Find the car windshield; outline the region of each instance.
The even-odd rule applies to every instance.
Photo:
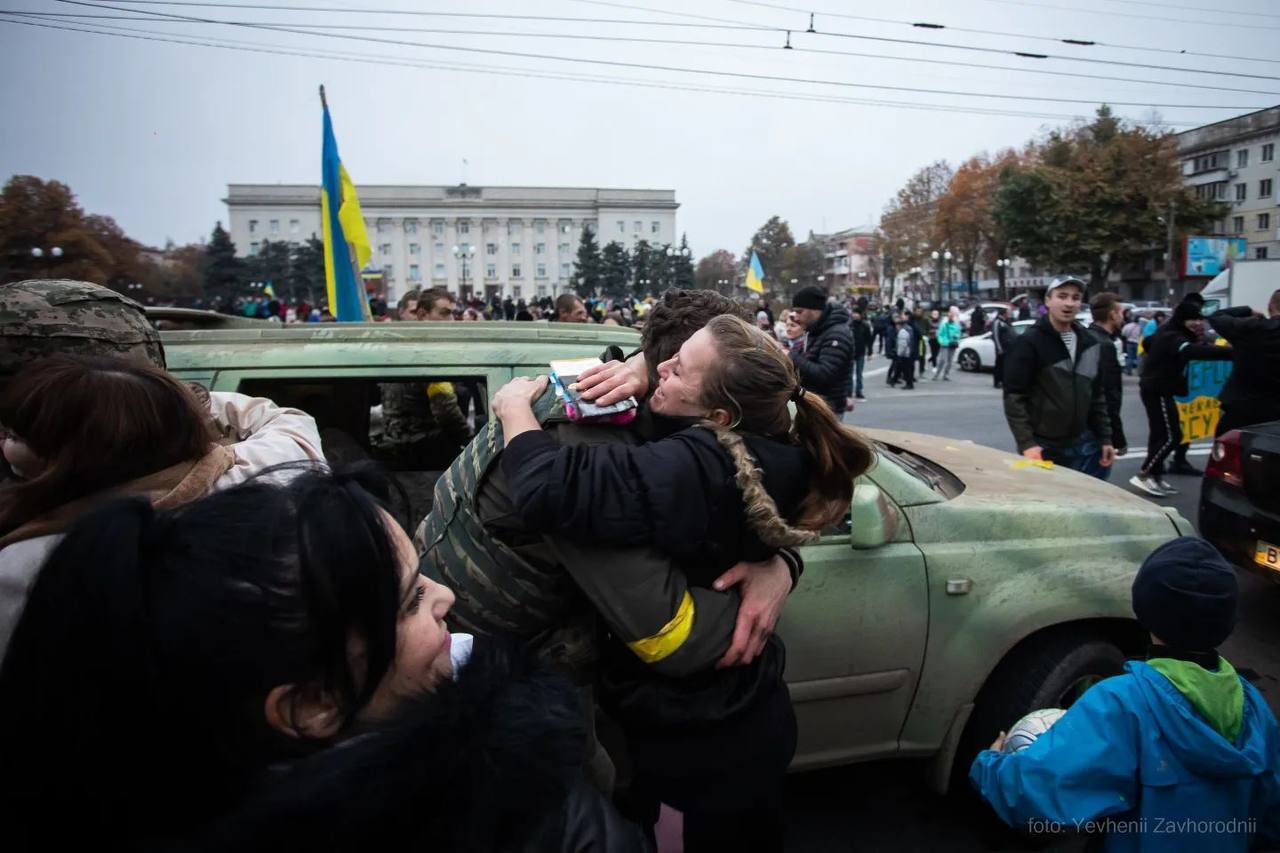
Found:
[[[964,483],[947,469],[927,458],[904,448],[884,442],[876,442],[876,446],[882,456],[890,460],[934,491],[949,499],[957,496],[964,491]]]

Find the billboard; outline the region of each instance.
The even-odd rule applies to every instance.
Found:
[[[1184,277],[1210,277],[1215,276],[1227,268],[1229,262],[1246,257],[1247,241],[1243,238],[1187,237],[1185,241],[1184,254],[1185,261],[1183,273]]]

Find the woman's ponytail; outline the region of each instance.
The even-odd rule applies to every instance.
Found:
[[[804,392],[797,383],[798,393],[793,394],[796,411],[794,422],[795,435],[812,459],[812,490],[801,505],[798,525],[809,529],[820,529],[838,521],[848,512],[853,490],[853,480],[871,467],[875,458],[871,445],[854,430],[841,424],[826,402],[816,394]]]

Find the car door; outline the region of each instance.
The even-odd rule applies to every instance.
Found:
[[[778,630],[787,648],[787,677],[799,723],[799,743],[793,767],[821,766],[895,754],[899,735],[918,682],[927,637],[928,593],[924,558],[903,518],[891,541],[872,549],[854,549],[849,534],[824,535],[818,543],[801,548],[805,563],[804,574],[786,606]],[[876,481],[867,476],[858,481],[880,485],[892,503],[889,472],[879,472]]]

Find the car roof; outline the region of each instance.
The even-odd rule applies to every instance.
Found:
[[[170,370],[357,367],[427,364],[545,365],[551,359],[598,352],[614,344],[627,353],[639,347],[640,333],[628,327],[587,324],[525,322],[517,321],[449,322],[315,323],[161,332]]]
[[[149,306],[145,309],[148,320],[160,331],[193,330],[239,328],[280,328],[279,320],[273,320],[231,315],[209,310],[164,306]]]

